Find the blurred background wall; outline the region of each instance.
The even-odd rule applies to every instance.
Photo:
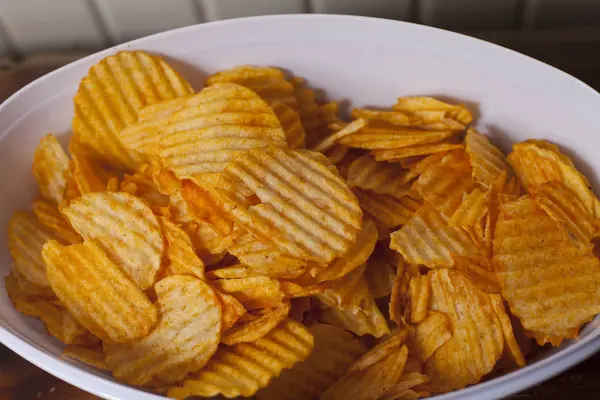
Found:
[[[600,86],[600,0],[0,0],[0,68],[6,69],[31,66],[53,68],[87,53],[139,37],[183,26],[204,22],[246,16],[289,13],[329,13],[371,16],[415,22],[465,33],[506,46],[540,59],[578,76],[596,87]]]

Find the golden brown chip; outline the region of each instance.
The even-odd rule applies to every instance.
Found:
[[[204,189],[190,181],[184,181],[181,187],[181,196],[188,208],[188,211],[197,222],[204,222],[212,227],[220,236],[224,237],[231,234],[233,229],[233,222],[230,216],[220,208],[213,192],[208,189]]]
[[[306,137],[302,123],[298,114],[295,110],[281,102],[275,102],[271,104],[272,108],[280,123],[285,134],[288,148],[293,149],[305,148],[305,139]]]
[[[23,296],[32,297],[44,297],[55,298],[55,295],[50,286],[41,286],[34,283],[30,281],[21,274],[17,268],[12,268],[11,274],[16,282],[18,290]]]
[[[389,149],[379,149],[371,151],[371,153],[375,158],[378,161],[398,162],[401,160],[409,157],[427,155],[461,149],[463,149],[465,145],[457,143],[453,138],[433,143],[420,144],[401,148]]]
[[[125,174],[120,185],[121,191],[124,191],[146,200],[151,206],[168,207],[172,204],[171,196],[162,193],[152,177],[145,173],[139,172],[145,169],[145,164],[140,170],[132,174]],[[127,187],[131,187],[135,189],[134,191],[126,190]]]
[[[319,400],[332,400],[343,399],[364,400],[378,399],[383,393],[399,380],[402,374],[407,358],[408,351],[405,345],[400,348],[400,349],[378,362],[361,371],[352,374],[348,374],[339,379],[336,383],[319,396]]]
[[[510,316],[507,314],[502,297],[499,295],[493,295],[491,298],[493,308],[502,326],[506,346],[516,364],[521,367],[526,365],[525,359],[515,335],[511,321]]]
[[[392,163],[377,162],[371,155],[365,155],[354,160],[348,168],[347,183],[349,187],[357,187],[364,190],[369,190],[375,193],[382,194],[388,194],[400,198],[413,192],[407,184],[415,177],[409,174],[408,171],[396,164]]]
[[[280,306],[284,299],[284,294],[281,288],[280,282],[278,280],[262,276],[257,277],[236,279],[225,279],[215,280],[211,282],[213,286],[223,293],[229,294],[236,298],[239,302],[243,304],[246,309],[252,309],[276,307]]]
[[[343,375],[350,364],[366,351],[364,344],[350,333],[340,328],[323,324],[317,324],[308,328],[314,337],[314,349],[305,361],[298,363],[288,370],[282,372],[280,376],[272,380],[267,387],[256,394],[257,400],[314,400],[323,392]]]
[[[143,290],[153,285],[161,263],[164,247],[160,226],[157,219],[145,202],[124,192],[98,192],[87,194],[72,201],[69,206],[63,209],[63,213],[77,232],[87,240],[91,239],[96,240],[101,249]]]
[[[119,342],[131,341],[147,335],[157,322],[157,309],[148,299],[107,256],[95,243],[89,242],[63,247],[55,241],[45,243],[42,253],[47,267],[48,281],[59,299],[81,324],[94,334],[104,340]]]
[[[386,390],[380,400],[407,400],[418,399],[421,397],[425,397],[410,389],[427,382],[430,380],[427,376],[417,372],[406,373],[406,371],[397,383],[390,388]]]
[[[41,194],[45,199],[55,205],[61,205],[65,189],[67,182],[67,177],[69,169],[69,158],[54,135],[48,134],[42,138],[34,153],[33,170],[33,174]]]
[[[487,137],[478,132],[473,128],[469,128],[465,137],[466,151],[468,153],[472,169],[473,178],[482,185],[489,188],[494,180],[504,173],[509,179],[512,175],[512,170],[507,162],[504,154],[495,146],[491,143]]]
[[[405,196],[398,198],[392,195],[380,194],[365,190],[354,188],[353,191],[357,197],[360,205],[364,212],[372,217],[376,222],[378,226],[382,226],[389,229],[396,228],[401,225],[406,224],[420,207],[422,203],[410,196]]]
[[[204,278],[204,262],[198,257],[193,248],[191,240],[187,234],[176,224],[161,216],[159,220],[161,224],[167,247],[165,252],[167,265],[164,276],[173,275],[190,275],[202,279]]]
[[[336,307],[342,310],[347,309],[351,304],[356,302],[355,298],[357,291],[356,289],[359,284],[363,285],[364,278],[365,264],[364,264],[336,280],[325,282],[320,285],[323,289],[322,293],[318,294],[317,297],[324,304],[331,307]]]
[[[298,106],[298,110],[306,135],[306,144],[309,149],[324,136],[330,132],[327,125],[331,122],[331,117],[337,115],[337,103],[330,103],[328,108],[327,104],[319,106],[315,99],[315,91],[306,87],[304,79],[297,77],[291,80],[294,87],[294,94]]]
[[[106,365],[104,352],[101,345],[86,346],[82,345],[68,345],[63,352],[62,356],[77,360],[83,363],[97,368],[103,370],[109,370],[108,366]]]
[[[364,354],[350,366],[349,366],[345,374],[352,374],[356,372],[362,371],[377,363],[393,353],[397,352],[404,343],[408,336],[408,329],[402,329],[383,340]]]
[[[210,181],[210,176],[222,171],[229,162],[235,159],[247,150],[255,148],[265,148],[271,146],[285,146],[285,135],[273,110],[252,91],[235,84],[223,83],[210,86],[188,99],[185,106],[171,117],[160,140],[160,156],[165,166],[169,168],[181,179],[187,178],[200,182]]]
[[[143,385],[148,383],[155,377],[166,383],[171,383],[182,379],[203,367],[217,350],[220,338],[222,315],[219,300],[211,287],[199,279],[188,276],[171,276],[162,280],[154,286],[158,297],[157,303],[160,314],[160,318],[155,328],[149,335],[131,343],[105,343],[106,362],[117,379],[133,385]]]
[[[426,362],[436,350],[453,337],[451,322],[447,315],[443,313],[435,311],[430,311],[428,317],[423,321],[417,325],[415,329],[411,330],[407,343],[411,356],[415,357],[421,362]]]
[[[246,342],[253,342],[266,335],[287,318],[290,310],[290,306],[289,302],[285,302],[284,304],[276,308],[270,309],[266,309],[265,313],[252,320],[233,326],[224,333],[221,339],[222,343],[229,346]]]
[[[74,136],[69,145],[69,150],[73,159],[73,177],[76,183],[80,195],[93,192],[98,192],[106,190],[109,180],[113,175],[107,170],[103,168],[99,161],[94,156],[90,155],[88,150],[78,141],[78,137]]]
[[[391,295],[394,280],[398,261],[393,259],[393,255],[397,255],[397,253],[387,249],[380,251],[376,249],[372,256],[368,260],[365,272],[365,278],[370,291],[375,299],[381,298],[386,296]]]
[[[240,396],[248,397],[254,395],[258,390],[267,386],[272,379],[278,377],[283,370],[291,368],[297,363],[305,360],[313,349],[313,335],[301,324],[289,318],[266,335],[252,343],[242,343],[232,346],[221,346],[217,352],[204,367],[182,382],[180,386],[169,390],[168,396],[177,399],[182,399],[193,395],[197,396],[210,397],[221,394],[228,398]]]
[[[471,256],[478,253],[477,247],[469,237],[462,229],[448,226],[442,214],[429,205],[424,205],[411,219],[407,224],[397,231],[391,234],[390,248],[400,252],[408,263],[423,264],[429,267],[450,266],[454,265],[453,255]]]
[[[217,290],[213,288],[216,295],[220,302],[222,312],[221,333],[225,332],[236,324],[238,320],[247,314],[247,311],[241,303],[234,297],[230,295],[222,293]]]
[[[411,307],[409,287],[411,279],[420,273],[418,265],[406,263],[403,258],[399,255],[397,262],[396,274],[393,282],[389,306],[388,305],[390,320],[399,325],[403,325],[410,322]]]
[[[486,293],[500,293],[501,291],[495,272],[494,268],[490,259],[484,256],[467,257],[455,256],[455,268],[469,278],[474,285],[480,290]]]
[[[411,322],[416,324],[424,321],[427,317],[430,293],[430,284],[428,275],[416,274],[410,281],[409,286],[409,290],[411,310]]]
[[[479,382],[482,377],[492,371],[497,361],[502,355],[504,348],[504,338],[502,326],[496,315],[491,299],[493,295],[487,294],[480,291],[463,275],[456,271],[448,269],[436,269],[429,272],[431,284],[431,296],[430,309],[445,314],[450,320],[452,332],[452,337],[437,349],[427,360],[425,367],[426,375],[430,377],[435,388],[444,391],[462,388],[467,385]]]
[[[348,136],[356,133],[362,130],[366,125],[366,121],[362,119],[358,119],[350,123],[344,124],[339,130],[335,131],[330,135],[324,138],[316,144],[310,149],[317,152],[327,153],[336,149],[344,148],[346,146],[340,146],[339,142],[344,138]]]
[[[489,204],[490,191],[484,191],[476,187],[472,192],[463,194],[463,199],[459,206],[454,213],[448,222],[449,226],[459,226],[466,229],[475,227],[485,216],[489,208],[488,202]]]
[[[519,318],[525,329],[542,335],[560,337],[568,337],[583,324],[593,318],[600,310],[600,298],[597,294],[600,280],[600,262],[590,249],[579,249],[571,239],[566,237],[555,221],[528,196],[524,196],[517,200],[502,204],[495,230],[494,247],[494,260],[496,272],[503,296],[510,306],[511,312]]]
[[[393,107],[394,110],[406,112],[410,112],[425,119],[428,114],[425,112],[442,112],[441,117],[446,118],[453,119],[465,125],[467,125],[471,123],[473,119],[471,112],[463,105],[454,105],[446,103],[431,97],[404,97],[398,98],[397,102]],[[431,122],[435,121],[437,119],[433,119]]]
[[[60,212],[57,207],[44,200],[35,200],[33,204],[33,212],[41,224],[52,234],[59,240],[64,243],[73,244],[81,242],[82,240],[81,236],[76,232],[73,229],[69,223]]]
[[[127,151],[120,140],[120,133],[124,128],[137,122],[140,110],[148,105],[175,98],[190,95],[192,90],[188,83],[180,76],[162,59],[141,51],[123,51],[105,58],[91,67],[87,75],[81,82],[74,100],[75,106],[75,116],[73,120],[73,129],[80,142],[115,167],[135,170],[140,164],[142,159],[137,152]]]
[[[265,243],[272,243],[280,251],[295,258],[309,260],[325,264],[347,252],[356,239],[362,224],[362,213],[355,197],[342,180],[325,166],[302,153],[273,147],[268,149],[255,149],[247,152],[229,164],[223,174],[229,181],[242,183],[249,187],[263,203],[251,207],[241,202],[236,194],[222,188],[217,189],[223,198],[234,204],[231,214],[242,227]]]

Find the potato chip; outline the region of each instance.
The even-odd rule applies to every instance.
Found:
[[[377,248],[373,254],[369,259],[365,271],[365,278],[369,289],[375,299],[377,299],[391,295],[394,279],[396,274],[397,260],[393,260],[391,255],[388,253],[398,254],[388,249],[379,252]]]
[[[350,366],[349,366],[345,374],[351,374],[362,371],[384,359],[393,353],[397,352],[404,343],[408,336],[408,329],[402,329],[379,343],[364,354]]]
[[[363,129],[366,125],[366,121],[362,119],[358,119],[356,120],[344,125],[341,129],[336,131],[322,140],[316,144],[311,148],[314,151],[325,153],[331,150],[336,147],[340,148],[339,147],[339,142],[344,138],[350,135],[355,134]]]
[[[228,248],[233,239],[234,238],[230,235],[223,237],[210,225],[202,222],[196,223],[188,223],[181,226],[191,239],[193,247],[195,251],[203,261],[205,265],[209,266],[217,263],[221,261],[225,255],[225,249]]]
[[[58,205],[62,203],[64,193],[67,182],[67,177],[69,169],[69,158],[54,135],[48,134],[42,138],[34,153],[33,170],[33,174],[41,194],[45,199],[55,205]]]
[[[218,233],[223,237],[232,233],[233,227],[233,222],[228,214],[221,210],[212,192],[204,189],[197,185],[189,181],[184,181],[181,188],[181,195],[188,207],[188,212],[193,215],[194,220],[207,223]]]
[[[463,195],[471,192],[475,186],[475,182],[471,176],[471,168],[467,153],[463,151],[452,151],[443,157],[439,163],[432,165],[418,177],[413,187],[424,200],[443,213],[447,218],[451,218],[463,201]]]
[[[284,298],[284,294],[281,288],[279,281],[271,278],[261,276],[256,277],[237,279],[227,279],[215,280],[211,282],[213,286],[223,293],[229,294],[236,298],[239,302],[243,304],[246,309],[250,309],[277,307],[283,303]]]
[[[283,370],[291,368],[297,363],[306,360],[313,348],[313,335],[301,324],[289,318],[266,335],[252,343],[242,343],[232,346],[221,346],[217,352],[204,367],[182,382],[180,387],[171,388],[167,393],[170,398],[181,399],[191,396],[211,397],[221,394],[229,399],[237,396],[252,397],[258,390],[267,386],[272,379],[278,377]]]
[[[273,110],[253,92],[239,85],[224,83],[207,87],[197,94],[189,98],[184,107],[172,116],[161,137],[160,154],[163,163],[181,179],[187,178],[200,182],[204,181],[203,175],[221,172],[230,161],[235,159],[247,150],[255,148],[265,148],[271,146],[285,146],[285,134]]]
[[[350,248],[348,252],[341,257],[336,259],[326,267],[314,268],[309,271],[316,282],[334,281],[343,277],[365,263],[373,251],[377,240],[377,232],[375,224],[371,219],[365,218],[363,222],[363,227],[357,238],[356,243]]]
[[[286,281],[282,280],[280,283],[280,288],[284,294],[284,298],[287,299],[298,298],[312,296],[322,293],[324,289],[319,285],[314,284],[302,285],[290,281]]]
[[[454,105],[446,103],[431,97],[403,97],[397,99],[397,103],[392,107],[394,110],[413,113],[419,116],[419,112],[436,111],[440,111],[444,112],[443,117],[453,119],[465,125],[471,124],[473,116],[469,110],[463,105]]]
[[[407,223],[421,206],[421,202],[409,196],[405,196],[398,198],[391,195],[379,194],[369,191],[354,188],[353,191],[356,196],[363,211],[374,219],[378,225],[391,229]]]
[[[465,137],[466,151],[468,153],[472,169],[473,178],[484,187],[489,188],[494,180],[498,178],[504,172],[509,179],[512,175],[512,171],[506,160],[505,155],[495,146],[491,143],[487,137],[478,132],[473,128],[469,128]]]
[[[507,348],[516,364],[521,367],[526,365],[525,358],[521,350],[518,342],[515,336],[515,331],[514,333],[510,317],[507,313],[505,309],[502,297],[499,294],[491,297],[492,305],[499,320],[502,326],[505,342]]]
[[[565,156],[548,149],[539,147],[535,144],[526,142],[513,145],[513,151],[507,158],[514,171],[522,185],[529,191],[535,187],[547,182],[562,182],[566,188],[574,192],[590,214],[600,218],[600,202],[593,192],[590,190],[588,181],[578,170],[574,168],[572,162],[565,162]]]
[[[60,212],[56,206],[44,200],[35,200],[32,207],[35,215],[40,223],[53,235],[59,240],[64,243],[71,244],[80,243],[82,240],[81,236],[76,232],[73,229],[69,223]]]
[[[402,228],[391,234],[390,248],[400,252],[409,263],[423,264],[429,267],[450,266],[454,265],[453,255],[471,256],[478,253],[477,247],[469,237],[462,229],[448,226],[442,214],[428,205],[424,205]]]
[[[236,324],[238,320],[247,314],[247,311],[241,303],[234,297],[230,295],[222,293],[214,288],[213,289],[220,303],[222,312],[221,333],[225,332]]]
[[[314,400],[323,392],[343,375],[350,364],[366,351],[364,344],[350,333],[340,328],[323,324],[318,324],[310,327],[310,331],[314,338],[314,350],[310,354],[307,359],[294,365],[291,369],[282,372],[280,376],[272,380],[267,387],[256,394],[257,400]]]
[[[285,134],[288,148],[293,149],[305,148],[305,140],[306,136],[299,115],[291,107],[280,102],[275,102],[271,104],[272,108],[280,123]]]
[[[504,350],[504,337],[502,327],[496,315],[491,299],[493,295],[482,293],[463,275],[456,271],[448,269],[434,269],[428,273],[431,283],[431,292],[430,309],[446,314],[450,321],[452,333],[452,337],[434,351],[425,364],[426,375],[430,377],[436,390],[447,391],[462,388],[467,385],[479,382],[483,376],[491,372]]]
[[[337,280],[322,283],[323,292],[317,295],[317,298],[326,305],[332,307],[336,307],[342,310],[347,309],[351,303],[355,301],[356,289],[359,283],[364,284],[364,278],[365,264],[351,271]]]
[[[410,281],[409,286],[411,317],[411,323],[418,323],[422,322],[426,319],[428,310],[430,291],[429,275],[416,274]]]
[[[598,227],[596,218],[589,213],[573,192],[566,188],[563,184],[556,182],[549,182],[535,188],[533,198],[540,208],[541,208],[552,218],[571,240],[580,248],[588,248],[592,245],[591,240],[598,236]]]
[[[181,77],[163,60],[142,51],[121,51],[102,60],[91,67],[87,75],[81,82],[74,100],[75,106],[75,115],[72,128],[83,144],[93,150],[96,156],[100,156],[117,168],[135,169],[142,160],[137,152],[126,151],[120,139],[120,133],[122,129],[137,122],[139,111],[147,105],[191,94],[192,90],[188,83]]]
[[[163,217],[159,217],[159,221],[166,239],[167,247],[165,252],[167,264],[166,269],[165,276],[172,275],[190,275],[202,279],[204,278],[204,264],[194,251],[191,240],[187,234],[176,224]]]
[[[30,297],[44,297],[55,298],[55,295],[50,286],[41,286],[34,283],[30,281],[21,274],[17,268],[12,268],[11,274],[16,282],[18,290],[22,295]]]
[[[78,345],[68,345],[65,349],[62,354],[63,357],[67,357],[102,370],[109,370],[108,366],[106,365],[104,352],[101,345],[88,346]]]
[[[202,368],[217,350],[220,338],[222,315],[219,301],[211,287],[199,279],[188,276],[171,276],[162,280],[154,286],[158,297],[157,303],[161,317],[155,328],[149,335],[131,343],[105,343],[106,361],[116,378],[133,385],[145,385],[155,377],[166,383],[175,382]]]
[[[349,187],[357,187],[364,190],[369,190],[375,193],[392,195],[399,198],[406,196],[413,192],[408,185],[409,181],[415,176],[409,177],[408,172],[397,164],[378,162],[371,155],[365,155],[354,160],[348,169],[347,182]]]
[[[590,249],[579,249],[571,239],[566,237],[555,221],[527,195],[520,199],[500,205],[500,215],[496,224],[494,244],[494,265],[503,296],[510,306],[511,312],[518,317],[526,330],[548,336],[565,337],[600,312],[600,297],[596,296],[600,275],[600,262]]]
[[[290,310],[290,306],[289,302],[286,302],[282,305],[273,309],[267,309],[265,313],[247,322],[233,326],[223,334],[221,341],[223,344],[231,346],[240,343],[249,342],[253,342],[266,335],[274,329],[287,318]]]
[[[455,256],[455,268],[469,278],[474,285],[480,290],[486,293],[500,293],[501,291],[491,260],[484,256],[467,257]]]
[[[306,144],[309,149],[325,135],[330,132],[327,126],[330,120],[327,116],[328,115],[337,113],[337,109],[333,110],[325,110],[317,104],[314,90],[306,87],[304,79],[297,77],[291,80],[294,87],[294,94],[298,106],[298,110],[306,135]]]
[[[66,184],[64,190],[63,197],[63,201],[57,206],[62,207],[68,205],[71,200],[80,196],[81,194],[79,191],[77,184],[75,180],[74,173],[75,167],[72,159],[69,163],[69,168],[66,175]]]
[[[348,399],[359,400],[376,400],[389,388],[400,379],[407,357],[408,351],[405,345],[400,348],[400,349],[362,371],[345,375],[319,396],[320,400]]]
[[[482,220],[488,211],[488,204],[490,195],[489,191],[483,191],[479,188],[475,188],[469,194],[463,193],[462,201],[448,222],[448,226],[459,226],[465,228],[471,228],[476,226],[476,224]]]
[[[55,241],[50,241],[44,247],[42,253],[47,266],[48,280],[54,292],[69,311],[76,317],[78,321],[95,335],[103,339],[117,342],[130,341],[145,336],[156,323],[158,311],[148,299],[101,250],[95,243],[89,242],[63,247]]]
[[[336,144],[329,150],[325,153],[326,156],[329,161],[333,164],[337,164],[343,160],[346,156],[350,150],[350,148],[348,147]]]
[[[410,389],[429,381],[427,376],[417,372],[413,372],[411,373],[403,373],[399,381],[390,388],[386,390],[380,400],[402,400],[417,399],[421,397],[418,393],[411,390]],[[412,393],[416,394],[416,397],[412,395]]]
[[[410,354],[415,357],[421,362],[425,362],[430,358],[433,353],[445,343],[452,338],[453,334],[450,320],[446,314],[435,311],[429,311],[428,316],[424,321],[416,325],[415,329],[411,330],[407,342]]]
[[[74,170],[73,171],[73,176],[77,185],[80,195],[88,193],[104,191],[107,187],[108,182],[112,175],[109,171],[104,169],[98,160],[93,157],[86,148],[74,137],[70,140],[69,150],[73,159]]]
[[[146,200],[150,205],[163,207],[167,207],[171,205],[171,201],[170,196],[162,193],[151,176],[141,172],[136,172],[132,174],[125,174],[120,185],[121,190],[129,193]],[[126,186],[134,185],[135,189],[133,194],[129,190],[125,190]]]
[[[56,239],[36,218],[33,214],[29,212],[20,211],[13,214],[8,224],[8,244],[9,250],[14,262],[13,267],[18,273],[31,282],[41,287],[48,288],[49,284],[46,275],[46,267],[41,255],[43,245],[48,241]]]
[[[143,290],[152,286],[161,264],[164,247],[160,226],[157,219],[145,202],[124,192],[98,192],[87,194],[71,202],[68,207],[64,208],[63,212],[75,230],[87,240],[93,239],[108,256],[127,273],[130,278]]]
[[[427,155],[461,149],[465,148],[463,144],[456,143],[456,141],[452,139],[447,139],[438,142],[414,145],[401,148],[387,149],[379,149],[371,151],[371,154],[375,157],[376,161],[380,161],[397,162],[408,157]]]
[[[229,164],[224,172],[225,176],[233,181],[241,182],[248,186],[263,203],[258,205],[249,207],[237,200],[235,195],[219,188],[221,195],[236,205],[231,213],[241,226],[265,243],[272,243],[282,252],[293,257],[326,264],[347,252],[356,239],[361,227],[362,213],[355,197],[340,178],[333,173],[325,166],[301,153],[277,148],[257,149],[249,151]]]
[[[418,265],[406,263],[403,258],[399,256],[396,270],[396,274],[393,282],[390,300],[388,308],[389,312],[390,320],[399,325],[407,324],[410,320],[411,308],[409,287],[411,279],[420,273]]]

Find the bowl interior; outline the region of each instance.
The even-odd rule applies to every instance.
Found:
[[[311,87],[323,89],[323,99],[343,100],[344,107],[361,106],[389,107],[401,95],[429,95],[463,102],[476,112],[476,126],[507,152],[511,143],[529,138],[544,138],[560,145],[595,187],[599,188],[595,171],[600,171],[600,159],[595,153],[598,144],[600,96],[587,86],[560,71],[502,48],[452,33],[410,24],[366,18],[312,15],[263,17],[219,22],[180,29],[131,42],[78,61],[39,80],[19,92],[0,108],[0,223],[4,226],[15,209],[28,209],[35,194],[31,165],[34,148],[41,137],[50,131],[67,141],[72,115],[72,99],[78,84],[90,65],[107,55],[121,49],[141,49],[164,55],[199,90],[206,75],[221,69],[241,64],[257,64],[281,67],[307,79]],[[40,324],[16,313],[3,291],[0,295],[0,340],[17,352],[63,379],[107,398],[149,398],[154,396],[111,382],[110,375],[76,362],[57,360],[63,346],[45,334]],[[584,328],[579,340],[564,344],[560,349],[545,353],[529,367],[462,391],[445,395],[439,398],[477,398],[485,391],[485,398],[503,396],[555,374],[592,353],[600,346],[598,320]],[[0,229],[0,273],[7,275],[11,261],[6,246],[6,231]]]

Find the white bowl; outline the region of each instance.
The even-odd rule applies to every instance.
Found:
[[[503,48],[461,35],[418,25],[371,18],[325,15],[291,15],[238,19],[192,26],[144,38],[103,51],[62,68],[28,85],[0,106],[0,219],[4,226],[15,210],[28,207],[36,191],[31,172],[32,155],[39,139],[48,132],[67,137],[70,130],[73,109],[71,101],[79,82],[91,65],[117,50],[140,49],[165,55],[199,90],[206,74],[241,64],[273,65],[287,69],[299,76],[306,77],[313,87],[325,89],[328,98],[348,100],[352,106],[390,106],[399,95],[430,95],[458,99],[477,111],[477,126],[507,150],[512,142],[532,138],[544,138],[560,144],[570,156],[576,154],[576,165],[596,184],[595,171],[600,171],[600,159],[597,155],[600,127],[600,95],[577,79],[535,60]],[[116,382],[108,374],[74,361],[60,359],[61,344],[44,333],[39,322],[16,313],[3,290],[0,297],[0,341],[20,355],[52,374],[80,388],[109,399],[157,399],[162,398]],[[579,338],[543,355],[528,366],[511,373],[456,392],[440,396],[435,399],[491,399],[505,396],[550,378],[593,354],[600,346],[600,318],[584,328]],[[6,234],[3,228],[0,234],[0,264],[4,275],[8,272],[11,261],[6,245]]]

